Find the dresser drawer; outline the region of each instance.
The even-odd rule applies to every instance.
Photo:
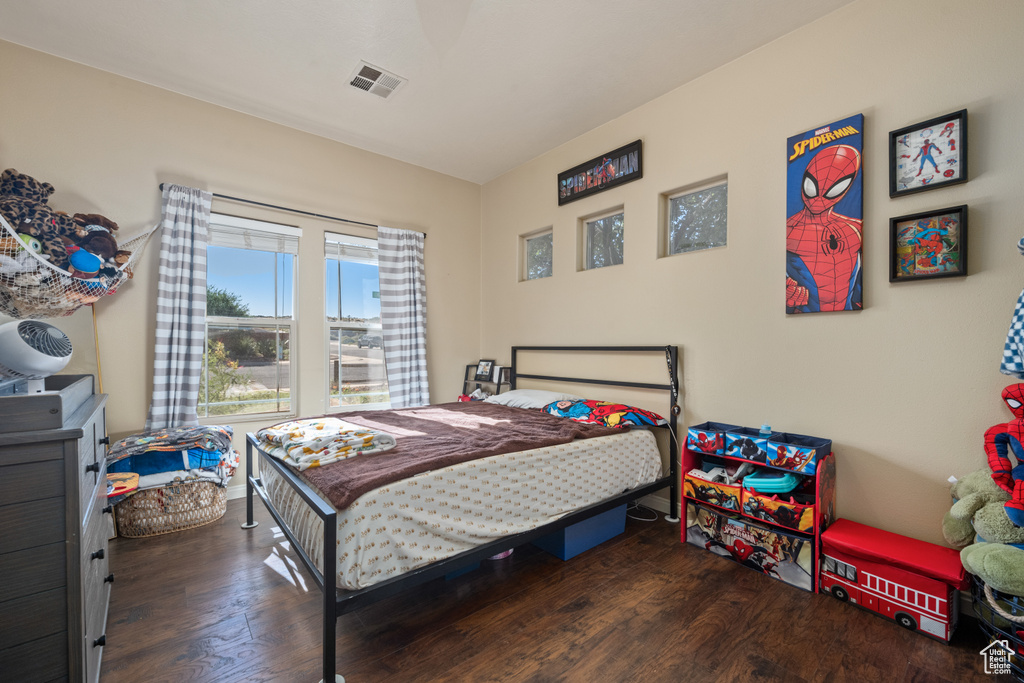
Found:
[[[109,560],[107,555],[108,547],[108,540],[102,514],[93,514],[90,518],[82,537],[81,550],[81,574],[83,582],[88,582],[95,578],[101,579],[108,574]]]
[[[0,506],[0,554],[65,541],[65,523],[66,517],[64,496],[14,505]]]
[[[9,601],[3,604],[4,619],[0,619],[0,647],[12,647],[55,634],[66,629],[67,609],[66,590],[62,587]]]
[[[106,473],[105,464],[106,449],[101,440],[105,440],[105,409],[99,408],[83,427],[83,435],[78,442],[79,473],[80,481],[79,485],[81,509],[81,518],[83,522],[88,516],[93,505],[106,499]]]
[[[105,642],[105,630],[109,601],[111,584],[105,581],[106,574],[90,576],[84,586],[84,608],[85,630],[82,647],[85,661],[86,681],[95,682],[98,677],[100,663]]]
[[[67,680],[68,670],[68,653],[67,632],[61,632],[6,649],[0,649],[0,669],[6,681],[48,681]]]
[[[3,602],[35,593],[65,586],[67,582],[66,571],[66,545],[60,542],[0,555],[0,615],[4,612]]]
[[[64,464],[62,460],[49,460],[45,461],[4,466],[0,466],[0,505],[11,505],[24,502],[62,496],[64,492]]]

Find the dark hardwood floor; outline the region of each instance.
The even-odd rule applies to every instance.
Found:
[[[803,592],[679,541],[679,526],[658,522],[628,522],[626,533],[567,562],[525,545],[505,560],[485,562],[481,568],[451,580],[439,580],[340,617],[337,665],[348,683],[387,681],[528,681],[653,681],[891,681],[938,682],[988,681],[979,652],[987,643],[974,621],[963,619],[951,646],[905,630],[891,622],[827,596]],[[221,520],[198,529],[146,539],[116,539],[110,544],[114,575],[101,682],[288,681],[316,683],[320,678],[320,596],[260,505],[260,526],[250,532],[240,529],[245,501],[234,500]]]

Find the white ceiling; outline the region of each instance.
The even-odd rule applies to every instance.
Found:
[[[836,9],[850,0],[10,0],[0,3],[0,38],[77,62],[480,184]],[[409,80],[386,100],[347,85],[361,59]]]

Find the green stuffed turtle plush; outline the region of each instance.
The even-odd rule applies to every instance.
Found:
[[[950,490],[955,502],[943,518],[942,529],[945,540],[953,547],[962,548],[978,540],[1000,543],[1024,544],[1024,528],[1015,526],[1006,515],[1003,504],[1011,497],[993,481],[990,470],[986,467],[975,471],[956,481]]]
[[[65,213],[56,211],[47,204],[48,197],[54,192],[54,187],[49,183],[39,181],[28,175],[20,173],[14,169],[7,169],[0,176],[0,212],[16,233],[28,234],[38,239],[41,246],[41,255],[49,256],[49,262],[57,268],[67,268],[68,258],[63,237],[72,238],[76,237],[76,225],[72,218]]]

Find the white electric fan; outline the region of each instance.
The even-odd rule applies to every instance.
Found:
[[[28,393],[38,393],[44,391],[44,378],[60,371],[69,363],[72,353],[72,346],[69,338],[59,329],[47,323],[34,320],[23,320],[0,324],[0,377],[28,380]]]

